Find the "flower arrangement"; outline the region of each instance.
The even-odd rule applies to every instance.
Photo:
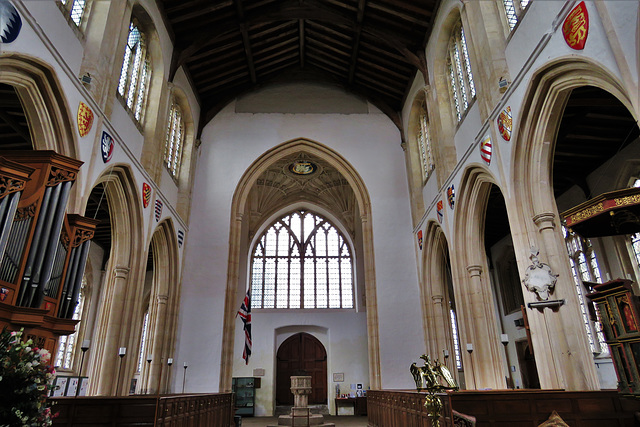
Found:
[[[48,426],[52,425],[53,414],[47,404],[48,389],[56,371],[49,364],[51,356],[49,351],[34,346],[31,339],[22,342],[23,330],[10,332],[5,329],[0,335],[0,395],[2,399],[0,406],[0,426],[24,426],[33,427]]]

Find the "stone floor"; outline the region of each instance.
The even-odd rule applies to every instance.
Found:
[[[336,427],[367,427],[367,416],[325,416],[324,419],[326,423],[334,423]],[[242,427],[264,427],[268,425],[277,425],[277,417],[242,417]]]

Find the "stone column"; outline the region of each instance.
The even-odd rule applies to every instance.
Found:
[[[542,388],[561,388],[569,390],[591,390],[599,388],[599,382],[585,332],[574,280],[568,263],[564,241],[556,228],[556,214],[548,212],[537,214],[532,218],[539,232],[541,245],[539,257],[540,262],[548,264],[554,274],[558,274],[557,283],[548,300],[564,300],[565,304],[557,308],[527,309],[535,357]],[[535,294],[523,287],[526,302],[538,301]]]
[[[147,389],[150,394],[158,393],[162,392],[162,381],[161,374],[164,361],[163,354],[166,330],[165,329],[168,295],[157,295],[156,300],[155,321],[154,332],[151,343],[151,352],[153,356],[153,360],[151,363],[147,384]]]
[[[126,362],[118,357],[118,349],[122,346],[126,347],[126,343],[122,341],[122,330],[129,325],[123,325],[123,309],[126,302],[126,290],[128,281],[129,267],[120,266],[113,268],[113,278],[111,283],[107,285],[109,289],[105,303],[105,307],[100,323],[103,330],[98,332],[102,335],[103,342],[100,359],[94,371],[97,382],[97,395],[115,395],[123,391],[124,386],[119,387],[118,378],[123,385],[126,376]],[[131,357],[132,349],[128,348],[126,357]],[[118,372],[122,366],[122,372]]]
[[[467,342],[460,342],[461,352],[466,363],[465,372],[471,371],[472,375],[465,377],[468,388],[489,388],[496,389],[504,387],[502,380],[503,374],[501,367],[501,355],[497,347],[499,342],[496,330],[496,318],[492,308],[493,298],[488,285],[483,284],[482,273],[483,269],[481,265],[469,265],[467,269],[469,277],[468,299],[471,318],[466,317],[467,329],[470,333],[466,335]],[[466,350],[467,343],[473,344],[473,350],[470,355]]]

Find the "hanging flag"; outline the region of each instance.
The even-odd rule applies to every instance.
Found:
[[[77,113],[77,123],[80,136],[82,137],[86,136],[89,132],[92,126],[94,115],[91,109],[87,105],[82,102],[80,102]]]
[[[108,163],[111,159],[113,154],[114,148],[114,141],[112,137],[105,131],[103,131],[101,141],[101,150],[102,158],[104,163]]]
[[[480,151],[481,157],[487,164],[488,166],[491,162],[492,148],[491,140],[489,136],[487,136],[481,143],[480,147]]]
[[[0,0],[0,41],[3,43],[10,43],[17,39],[20,32],[22,24],[20,16],[14,6],[8,0]]]
[[[245,344],[243,352],[243,358],[247,365],[251,354],[252,345],[251,328],[251,319],[250,288],[249,288],[241,305],[240,309],[237,314],[237,316],[239,315],[244,324],[243,328],[245,335]]]
[[[584,1],[582,1],[569,13],[564,22],[562,28],[562,32],[565,40],[569,47],[575,50],[582,50],[585,46],[589,28],[589,19],[587,9]]]
[[[142,186],[142,194],[143,208],[147,208],[150,202],[151,196],[151,189],[150,185],[145,182],[144,182]]]
[[[178,230],[177,236],[178,242],[179,247],[181,247],[183,243],[184,237],[184,232],[182,230]]]
[[[161,217],[162,213],[163,204],[161,200],[157,199],[156,198],[155,205],[155,220],[158,222]]]
[[[439,223],[441,224],[443,220],[443,201],[441,200],[437,202],[437,218]]]
[[[502,137],[505,141],[509,141],[511,136],[512,126],[512,118],[511,109],[509,105],[506,109],[502,110],[497,119],[497,123],[500,133]]]

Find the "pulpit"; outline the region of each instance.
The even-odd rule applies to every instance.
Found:
[[[618,378],[618,388],[621,393],[640,396],[640,299],[632,293],[631,280],[617,279],[601,284],[591,284],[594,291],[586,296],[596,304],[601,318],[605,339],[609,347]]]

